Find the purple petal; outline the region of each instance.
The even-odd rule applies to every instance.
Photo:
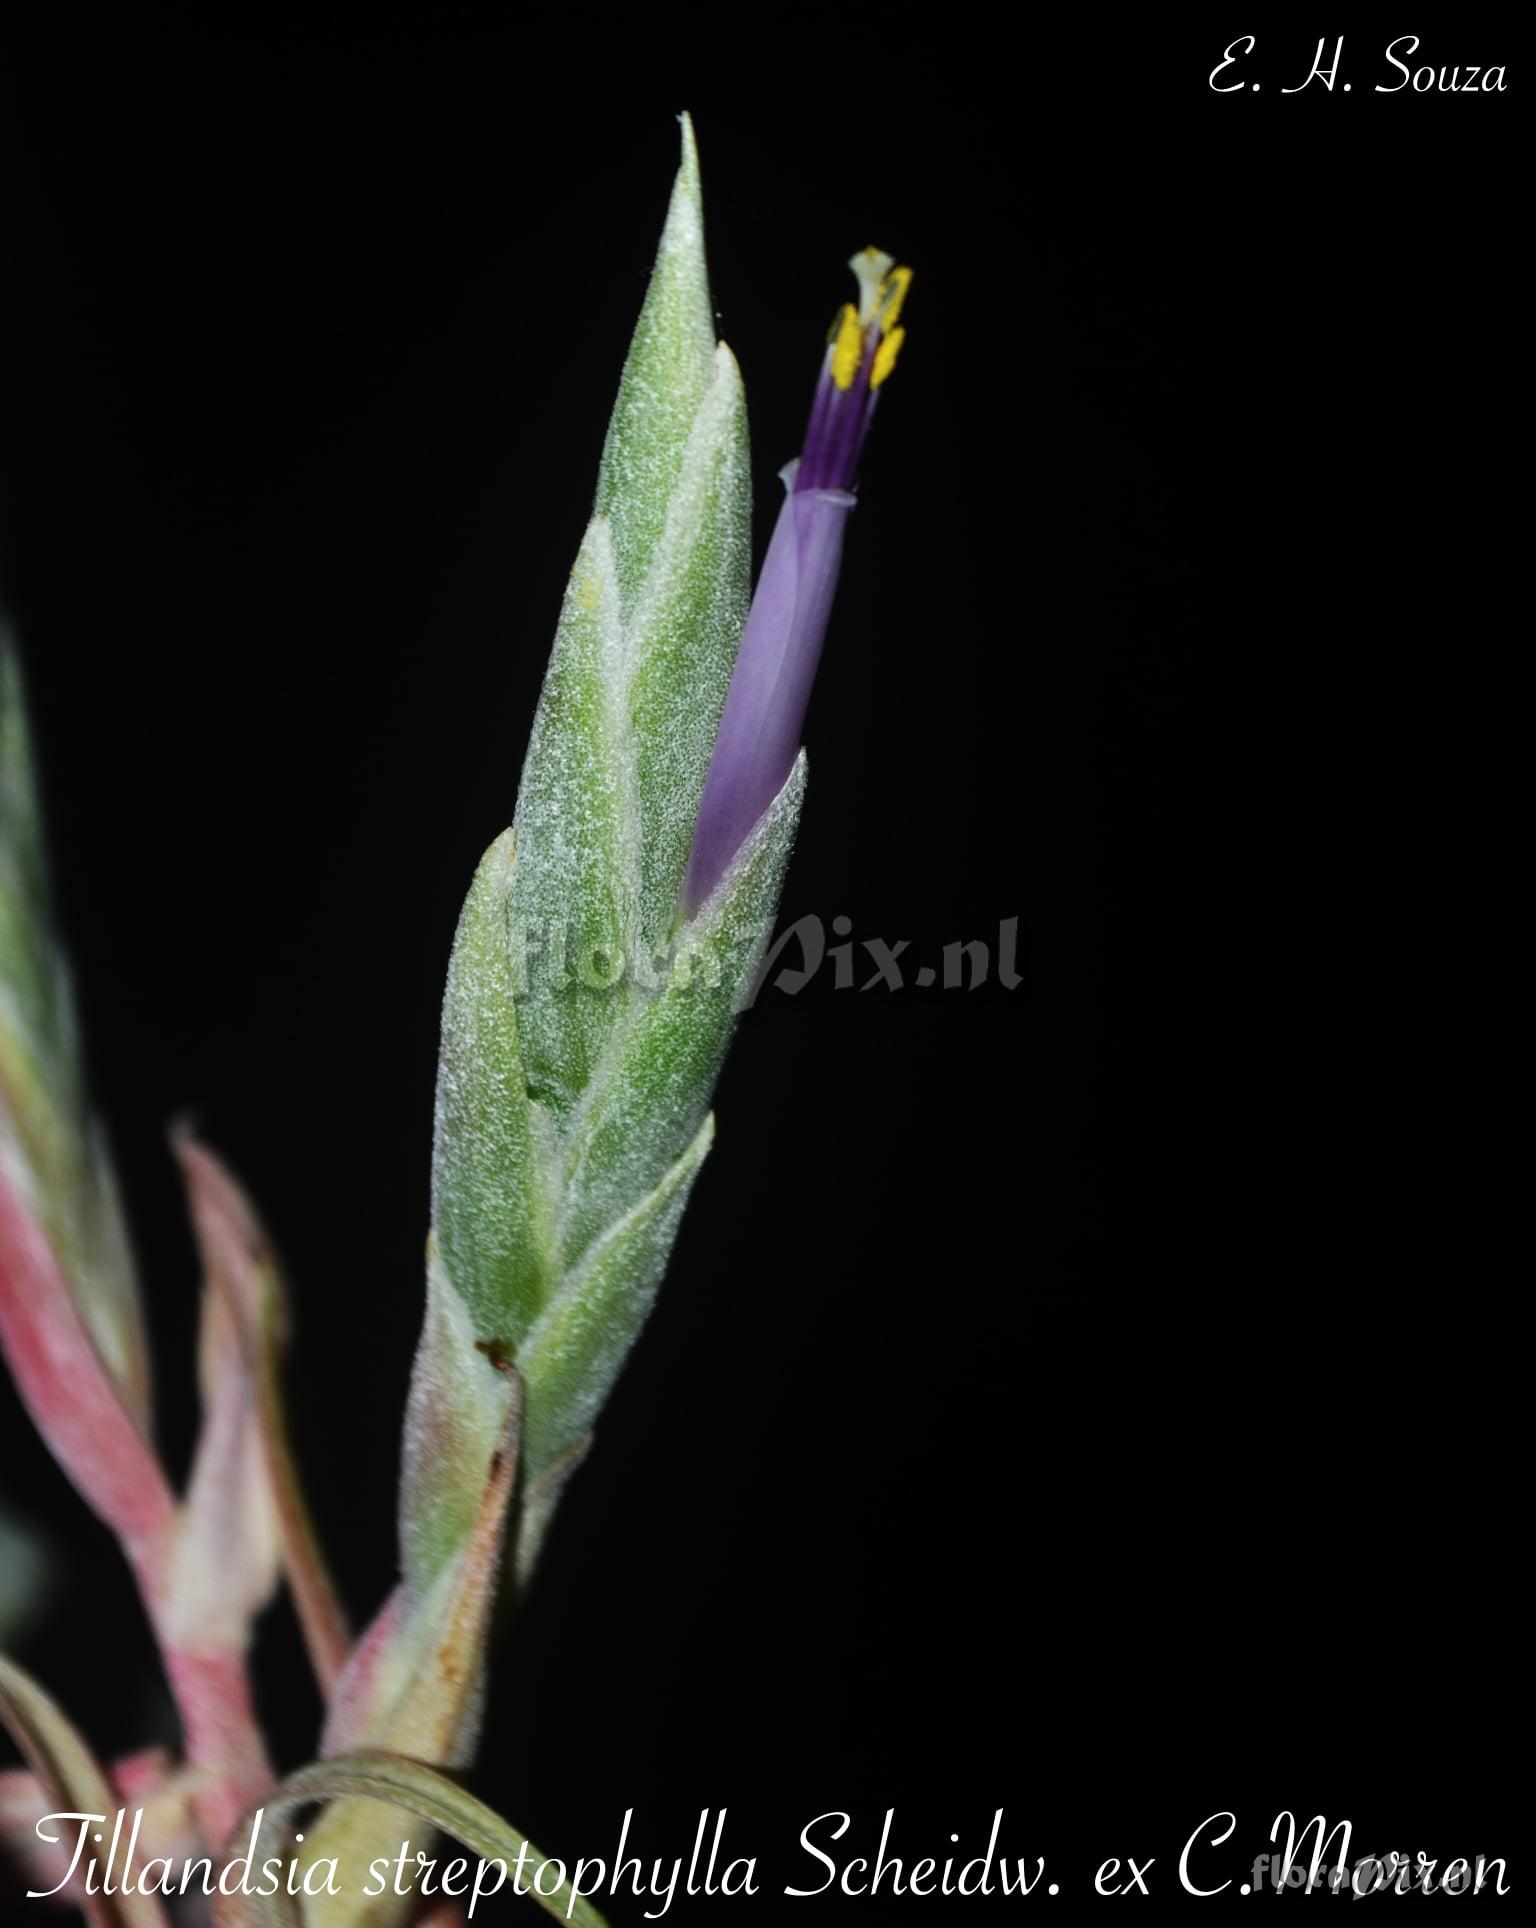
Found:
[[[840,569],[845,523],[856,498],[843,490],[795,489],[793,464],[783,472],[788,492],[782,505],[746,623],[703,796],[685,885],[684,910],[690,917],[708,897],[748,835],[788,776],[798,749]]]

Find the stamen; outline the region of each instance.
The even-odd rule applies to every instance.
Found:
[[[792,492],[851,490],[877,399],[877,391],[894,369],[905,336],[897,321],[910,286],[912,271],[878,249],[868,248],[851,258],[850,266],[860,285],[860,306],[844,305],[833,322],[799,462],[791,484]]]
[[[875,355],[870,376],[870,389],[878,389],[892,372],[904,341],[906,330],[897,326],[885,336]]]
[[[879,292],[878,320],[882,331],[888,334],[895,328],[912,279],[911,267],[896,266],[886,275]]]
[[[827,443],[822,462],[820,486],[846,490],[852,486],[873,407],[873,398],[869,390],[869,376],[875,351],[876,331],[870,330],[861,337],[862,352],[855,380],[855,390],[842,401],[829,426]]]
[[[843,307],[833,348],[831,370],[833,379],[839,389],[845,391],[851,387],[857,372],[863,348],[863,333],[858,315],[852,305],[848,304]]]

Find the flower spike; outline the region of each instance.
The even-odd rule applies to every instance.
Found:
[[[912,274],[878,249],[866,248],[849,262],[861,290],[858,305],[845,304],[829,333],[800,458],[781,472],[787,490],[748,615],[699,812],[683,893],[683,913],[691,919],[704,904],[787,779],[794,762],[840,571],[845,520],[855,502],[852,487],[881,388],[894,367],[906,334],[898,322]]]

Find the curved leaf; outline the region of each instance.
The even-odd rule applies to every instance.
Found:
[[[119,1810],[120,1802],[88,1747],[51,1697],[16,1664],[0,1654],[0,1722],[7,1727],[57,1812],[110,1817]],[[166,1916],[155,1897],[123,1892],[77,1897],[94,1928],[167,1928]]]
[[[522,1856],[525,1868],[544,1863],[545,1857],[511,1824],[437,1770],[389,1753],[373,1752],[317,1763],[289,1777],[263,1804],[263,1834],[273,1835],[308,1804],[339,1799],[376,1801],[424,1821],[450,1835],[487,1863],[501,1862],[511,1869]],[[287,1928],[292,1918],[278,1900],[236,1895],[215,1903],[215,1928]],[[532,1895],[549,1914],[578,1928],[608,1928],[601,1915],[583,1898],[574,1894],[568,1881],[546,1893]],[[232,1840],[243,1847],[256,1816],[252,1814],[235,1831]]]

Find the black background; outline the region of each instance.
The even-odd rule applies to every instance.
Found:
[[[804,1820],[846,1808],[864,1854],[892,1805],[898,1853],[976,1852],[1002,1805],[1005,1845],[1083,1897],[1103,1856],[1159,1857],[1148,1884],[1166,1900],[1183,1838],[1213,1810],[1234,1809],[1233,1879],[1281,1807],[1352,1818],[1359,1847],[1513,1855],[1521,1845],[1503,1755],[1514,1718],[1515,1070],[1513,756],[1523,620],[1506,602],[1524,448],[1512,171],[1523,54],[1500,19],[1095,9],[999,24],[784,15],[657,27],[658,81],[592,23],[576,48],[460,23],[117,33],[11,14],[0,50],[0,569],[29,667],[63,917],[76,959],[96,1083],[128,1185],[158,1346],[167,1453],[186,1462],[196,1281],[162,1130],[187,1105],[254,1188],[287,1256],[302,1321],[290,1388],[316,1507],[359,1617],[389,1585],[398,1414],[418,1318],[437,999],[456,908],[479,851],[508,820],[541,672],[674,163],[674,112],[692,108],[702,149],[714,295],[751,402],[762,536],[851,249],[873,239],[916,264],[908,349],[874,430],[831,643],[809,723],[813,786],[783,916],[839,916],[922,959],[1020,918],[1020,988],[767,992],[743,1025],[716,1104],[720,1129],[654,1319],[610,1407],[496,1680],[477,1785],[552,1853],[608,1853],[627,1805],[646,1853],[686,1853],[699,1807],[729,1807],[729,1851],[759,1855],[764,1894],[736,1914],[778,1920]],[[55,1537],[61,1588],[22,1652],[109,1751],[165,1725],[128,1583],[6,1392],[0,1393],[4,1490]],[[1426,61],[1510,65],[1502,95],[1376,94],[1385,42],[1417,25]],[[263,1694],[285,1765],[306,1757],[316,1713],[282,1608],[264,1645]],[[1262,93],[1217,97],[1206,81],[1229,39],[1255,31]],[[1352,90],[1283,96],[1339,30]]]

